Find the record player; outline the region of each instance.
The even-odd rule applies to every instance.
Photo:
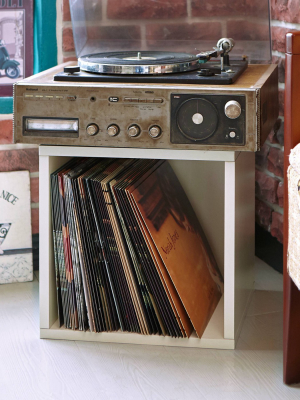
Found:
[[[131,37],[106,39],[94,37],[97,30],[89,37],[90,21],[83,22],[78,0],[71,8],[73,29],[78,65],[69,62],[19,82],[14,85],[14,139],[16,143],[32,143],[36,144],[175,149],[248,151],[258,150],[270,132],[278,115],[278,90],[277,67],[269,64],[248,64],[248,59],[255,63],[270,58],[270,40],[246,41],[223,38],[213,43],[209,41],[198,42],[197,48],[202,47],[203,51],[188,51],[195,48],[195,40],[159,40],[156,49]],[[83,2],[83,10],[88,2]],[[146,37],[145,43],[151,43]],[[170,23],[162,21],[161,25]]]

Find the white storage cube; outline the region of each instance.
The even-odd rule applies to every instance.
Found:
[[[40,146],[40,292],[40,338],[110,342],[157,345],[227,349],[234,349],[253,288],[254,280],[254,212],[255,208],[254,185],[254,153],[186,150],[159,150],[153,149],[53,146]],[[152,335],[147,336],[133,333],[115,332],[91,333],[59,328],[58,322],[55,273],[53,252],[50,189],[50,174],[72,157],[88,157],[146,158],[169,159],[200,221],[224,278],[224,294],[201,339],[194,334],[189,338],[175,338]]]

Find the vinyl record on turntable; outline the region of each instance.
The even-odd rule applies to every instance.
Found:
[[[79,58],[78,61],[81,70],[89,72],[105,74],[134,74],[132,75],[176,73],[192,71],[200,68],[199,60],[195,55],[191,54],[175,52],[155,51],[122,51],[118,52],[109,52],[85,55]]]

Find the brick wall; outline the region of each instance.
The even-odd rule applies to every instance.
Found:
[[[300,0],[271,0],[272,49],[273,57],[273,62],[277,63],[279,67],[279,90],[280,116],[274,128],[260,152],[256,154],[256,222],[267,230],[282,243],[283,238],[283,187],[284,171],[283,167],[284,123],[284,118],[283,113],[284,109],[285,69],[285,33],[295,30],[300,30]]]
[[[29,170],[30,174],[31,196],[31,207],[32,229],[32,234],[37,234],[39,231],[39,215],[38,211],[39,205],[39,167],[38,150],[37,146],[32,146],[16,145],[12,144],[13,140],[12,115],[0,115],[0,172],[24,170]]]
[[[256,0],[232,0],[231,2],[219,0],[162,0],[158,1],[124,0],[99,0],[87,3],[85,11],[89,18],[89,23],[87,27],[87,38],[89,42],[93,39],[101,40],[102,51],[106,45],[105,41],[109,39],[116,39],[106,46],[112,51],[114,44],[118,50],[122,47],[128,49],[132,45],[143,50],[152,48],[158,50],[167,48],[171,50],[173,45],[179,50],[194,52],[198,49],[203,51],[202,47],[197,47],[201,41],[210,41],[213,46],[220,37],[237,37],[237,32],[241,40],[263,40],[268,38],[269,32],[265,20],[268,10],[266,1]],[[71,18],[68,0],[62,0],[62,50],[61,61],[76,60],[75,50],[72,31]],[[186,40],[190,41],[190,48],[186,48]],[[180,40],[183,44],[180,49]],[[101,27],[98,26],[101,20]]]

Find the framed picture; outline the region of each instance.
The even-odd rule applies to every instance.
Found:
[[[33,74],[33,0],[1,0],[0,3],[0,97],[10,97],[13,93],[13,84],[17,81]]]

